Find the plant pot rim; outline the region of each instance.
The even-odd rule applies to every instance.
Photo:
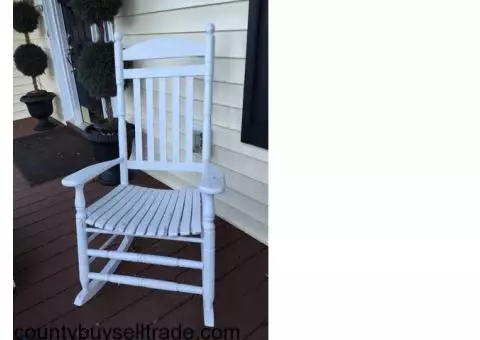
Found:
[[[98,130],[96,129],[94,125],[90,125],[85,128],[82,134],[88,140],[95,143],[118,143],[118,131],[112,131],[110,135],[103,134]],[[134,131],[134,125],[130,124],[127,124],[127,134],[133,137]]]
[[[47,101],[49,101],[53,100],[56,96],[56,94],[52,92],[44,91],[46,92],[39,94],[41,93],[33,94],[35,92],[33,91],[27,93],[20,98],[20,101],[26,104],[31,103]]]

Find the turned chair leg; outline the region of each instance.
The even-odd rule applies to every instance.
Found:
[[[75,199],[76,215],[77,248],[78,254],[79,276],[80,281],[82,289],[85,293],[88,289],[89,279],[88,280],[89,267],[87,251],[88,243],[87,239],[86,224],[85,200],[83,190],[83,186],[77,186],[76,189]]]
[[[215,294],[215,226],[213,222],[213,198],[209,194],[204,201],[205,206],[203,224],[203,241],[201,250],[202,252],[202,259],[203,265],[202,276],[203,298],[204,322],[205,326],[210,327],[214,327],[214,312],[213,305]]]
[[[204,319],[205,326],[212,327],[214,326],[214,312],[213,305],[215,294],[215,246],[214,248],[215,232],[213,228],[209,230],[204,231],[204,243],[202,247],[202,259],[204,266],[202,272],[203,299]]]

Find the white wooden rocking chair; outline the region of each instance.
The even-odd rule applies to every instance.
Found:
[[[119,158],[87,167],[63,179],[62,185],[75,188],[76,225],[78,249],[79,276],[82,289],[76,298],[74,304],[80,306],[90,300],[108,282],[203,295],[204,324],[213,328],[214,322],[213,303],[214,299],[215,259],[214,195],[224,192],[225,182],[222,171],[210,162],[213,65],[214,45],[214,25],[208,24],[206,31],[206,40],[203,44],[168,38],[153,39],[122,49],[121,33],[115,33],[115,58],[119,144]],[[113,274],[121,261],[126,261],[168,266],[175,266],[202,270],[202,286],[197,286],[172,282]],[[164,190],[128,185],[128,169],[201,172],[201,181],[197,189]],[[141,254],[127,251],[134,237],[165,239],[200,243],[202,259],[197,261],[153,255]],[[83,190],[84,184],[106,170],[116,165],[120,166],[121,184],[87,208]],[[195,161],[193,154],[193,77],[204,77],[202,161]],[[123,61],[183,57],[204,56],[204,64],[164,68],[148,69],[143,68],[123,69]],[[133,79],[135,138],[135,160],[128,160],[127,152],[124,88],[124,79]],[[180,158],[180,77],[185,77],[186,88],[185,101],[185,156]],[[171,157],[167,157],[167,118],[165,86],[167,79],[172,83],[172,102]],[[147,158],[143,157],[142,133],[141,90],[140,79],[146,79],[146,120]],[[154,113],[153,78],[158,78],[158,116],[159,160],[155,160]],[[87,244],[100,233],[113,235],[98,249],[90,249]],[[111,259],[100,273],[90,271],[89,264],[96,258]],[[116,252],[104,250],[118,236],[124,237]]]

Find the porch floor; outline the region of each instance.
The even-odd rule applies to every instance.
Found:
[[[203,328],[202,300],[200,296],[183,293],[162,291],[107,283],[98,295],[81,307],[73,305],[74,298],[80,290],[77,267],[77,256],[73,201],[74,193],[73,189],[62,187],[60,178],[31,188],[14,165],[13,173],[14,209],[13,214],[14,240],[14,276],[16,287],[14,294],[14,329],[36,328],[41,330],[69,328],[74,330],[80,327],[99,331],[134,328],[142,324],[159,329],[190,328],[199,331]],[[268,247],[259,242],[220,219],[216,219],[217,236],[216,245],[216,279],[215,326],[219,328],[216,335],[228,328],[239,329],[240,339],[266,339],[268,314]],[[127,274],[200,285],[200,271],[131,263],[122,263],[116,271],[120,274]],[[194,259],[200,259],[199,245],[178,242],[137,239],[133,245],[134,251],[154,253]],[[13,122],[13,138],[35,133],[33,129],[35,122],[31,117]],[[85,186],[87,204],[102,196],[111,189],[93,181]],[[132,184],[161,188],[166,186],[142,172],[137,172]],[[100,270],[105,261],[97,260],[92,263],[93,270]],[[102,236],[93,241],[97,243],[106,238]],[[225,334],[221,339],[230,338]]]

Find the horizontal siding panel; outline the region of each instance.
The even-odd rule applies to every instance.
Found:
[[[216,214],[225,220],[261,242],[267,244],[268,234],[268,226],[258,221],[234,207],[230,206],[219,199],[220,195],[218,195],[215,204]],[[172,188],[177,188],[189,186],[189,183],[178,177],[170,173],[151,171],[147,171],[152,177],[156,178]]]
[[[265,184],[250,178],[240,173],[232,171],[228,169],[223,167],[223,169],[228,186],[233,189],[263,204],[268,205],[268,185]]]
[[[142,15],[115,18],[115,24],[117,29],[122,32],[126,32],[133,34],[172,33],[172,32],[181,33],[201,32],[205,30],[206,24],[211,21],[215,23],[216,30],[220,31],[239,30],[246,30],[248,25],[248,1],[228,3],[212,6],[189,8],[179,11],[159,12]]]
[[[29,114],[27,109],[25,108],[24,110],[16,111],[13,112],[13,120],[17,120],[26,118],[30,117],[30,114]]]
[[[249,145],[241,142],[241,132],[214,126],[212,127],[213,133],[213,144],[223,147],[230,150],[233,150],[239,153],[255,158],[264,162],[268,162],[268,151],[264,149]]]
[[[215,32],[215,56],[225,58],[246,58],[246,54],[247,30],[240,30],[242,31],[220,32]],[[124,34],[123,43],[124,47],[128,47],[134,44],[166,35],[164,34],[145,34],[139,35],[133,34],[127,30],[123,32]],[[205,34],[203,31],[196,33],[176,33],[172,34],[168,32],[168,36],[178,38],[192,40],[190,41],[203,43],[205,40]]]
[[[29,33],[29,36],[32,41],[32,42],[38,40],[45,40],[46,37],[44,32],[41,28],[40,30],[41,23],[39,23],[39,29],[38,29],[31,33]],[[21,41],[25,42],[25,37],[23,33],[20,33],[14,30],[13,31],[13,41]]]
[[[32,79],[28,77],[14,78],[13,87],[13,94],[24,94],[35,89],[33,87]],[[54,92],[58,92],[57,86],[54,78],[48,77],[45,75],[37,78],[40,88],[49,91]]]
[[[237,226],[241,230],[247,234],[251,236],[260,242],[268,245],[268,224],[263,224],[252,218],[247,214],[243,213],[234,207],[227,205],[217,199],[215,206],[215,210],[217,215],[224,219],[231,224]]]
[[[176,10],[179,10],[192,7],[196,7],[233,2],[238,2],[238,0],[164,0],[160,1],[144,0],[136,0],[132,1],[126,1],[123,5],[119,14],[120,17],[156,12]]]
[[[257,221],[263,224],[268,224],[268,206],[261,203],[257,201],[253,200],[246,196],[234,190],[229,187],[227,187],[225,191],[222,195],[219,195],[218,200],[230,206],[234,207],[238,210],[245,214],[247,214]]]
[[[26,104],[25,104],[21,102],[16,102],[18,103],[14,103],[13,107],[13,111],[15,112],[19,112],[25,110],[26,110]]]
[[[13,99],[13,104],[18,103],[20,103],[20,98],[27,92],[22,92],[24,93],[18,93],[14,94]]]
[[[13,82],[14,92],[18,90],[19,91],[23,91],[23,89],[26,89],[26,91],[30,91],[26,88],[28,87],[32,88],[29,90],[33,90],[33,85],[32,80],[30,77],[24,76],[18,76],[13,78]]]
[[[49,81],[56,84],[55,78],[54,76],[53,65],[49,64],[48,63],[45,73],[39,76],[40,81],[41,80],[49,77],[48,81]],[[14,68],[13,75],[14,80],[14,84],[15,86],[17,81],[29,81],[31,84],[31,77],[26,76],[18,70]]]
[[[226,149],[218,146],[213,146],[212,155],[212,161],[233,171],[241,173],[251,178],[259,181],[265,184],[268,184],[268,163],[263,162],[255,159]]]
[[[39,46],[45,51],[49,50],[49,46],[47,40],[44,38],[40,38],[42,39],[31,39],[31,43],[33,43]],[[19,46],[25,44],[25,40],[23,39],[21,40],[14,40],[13,43],[13,50],[14,50]]]

